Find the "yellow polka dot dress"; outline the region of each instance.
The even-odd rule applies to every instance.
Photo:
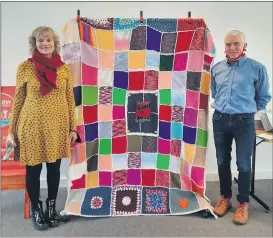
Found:
[[[34,65],[32,62],[25,61],[19,65],[17,71],[16,88],[16,92],[12,110],[12,114],[9,131],[16,134],[19,140],[20,164],[33,166],[43,162],[52,163],[61,158],[70,158],[70,152],[71,144],[69,136],[71,130],[76,130],[75,105],[72,83],[72,79],[69,66],[65,64],[58,69],[56,83],[57,88],[43,97],[40,93],[40,83],[36,77]]]

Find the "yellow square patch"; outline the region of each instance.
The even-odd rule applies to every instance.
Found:
[[[88,172],[87,177],[87,182],[86,180],[87,188],[94,188],[99,186],[99,175],[98,171],[93,171],[95,172]]]
[[[184,143],[184,158],[189,164],[193,164],[195,152],[195,145]]]
[[[114,51],[114,36],[113,31],[98,29],[97,28],[96,33],[97,47],[102,50],[110,51]]]
[[[146,53],[146,51],[130,51],[128,57],[128,64],[129,70],[137,70],[141,69],[141,70],[145,69]]]
[[[210,89],[210,85],[211,77],[209,73],[203,72],[202,74],[201,85],[200,92],[206,95],[209,95]]]

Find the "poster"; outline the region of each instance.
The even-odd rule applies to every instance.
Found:
[[[5,86],[1,87],[1,160],[5,154],[6,150],[6,142],[8,134],[8,130],[11,116],[11,112],[12,106],[14,100],[15,92],[15,86]],[[9,158],[9,160],[13,160],[13,153],[12,153]]]

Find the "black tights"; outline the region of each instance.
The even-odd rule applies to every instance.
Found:
[[[39,164],[35,166],[26,166],[26,185],[30,200],[32,204],[36,204],[39,202],[40,192],[40,176],[42,168],[42,164]],[[61,159],[59,159],[54,163],[46,163],[47,169],[47,174],[48,194],[48,198],[49,200],[56,199],[58,191],[60,179],[60,171]]]

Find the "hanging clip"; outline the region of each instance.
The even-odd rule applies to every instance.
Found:
[[[80,10],[78,8],[77,13],[77,20],[79,23],[80,19]]]
[[[189,11],[188,13],[188,17],[190,20],[191,16],[191,11]]]
[[[144,20],[143,15],[143,11],[140,11],[140,21],[142,24]]]

